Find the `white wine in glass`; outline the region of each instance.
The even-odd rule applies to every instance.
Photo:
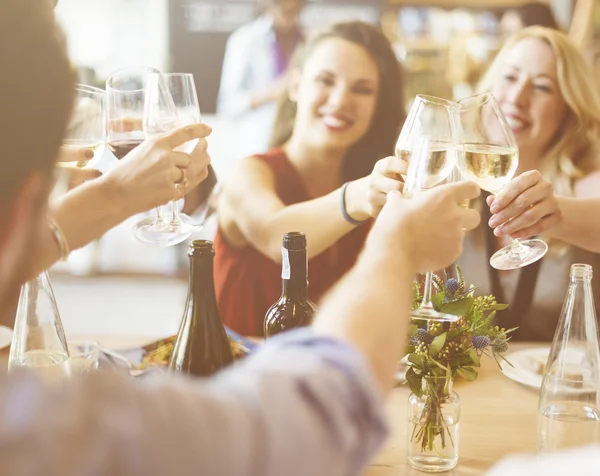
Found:
[[[457,146],[458,158],[457,162],[459,169],[466,180],[474,182],[482,189],[494,194],[502,190],[510,181],[514,175],[518,166],[518,152],[516,148],[482,144],[472,144],[466,143]]]
[[[518,167],[518,148],[512,132],[492,94],[484,93],[459,101],[460,111],[458,116],[453,115],[457,146],[457,164],[465,179],[473,181],[483,189],[495,195],[501,192],[512,179]],[[517,269],[528,265],[542,258],[549,248],[543,240],[533,239],[522,241],[513,239],[511,244],[497,251],[490,259],[490,263],[495,269],[506,270]]]

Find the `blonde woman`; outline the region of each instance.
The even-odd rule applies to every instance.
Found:
[[[543,27],[530,27],[517,34],[508,41],[481,82],[481,92],[490,92],[494,95],[514,134],[519,147],[519,167],[516,177],[500,197],[487,197],[489,207],[488,226],[484,223],[467,240],[461,263],[465,274],[479,286],[482,293],[493,292],[500,299],[511,304],[510,311],[501,318],[502,326],[520,326],[516,337],[525,340],[549,340],[553,336],[567,286],[569,265],[575,262],[600,263],[598,256],[588,250],[598,250],[598,235],[593,236],[588,211],[595,201],[587,201],[593,197],[600,197],[600,99],[597,86],[593,82],[593,74],[582,55],[564,33]],[[550,245],[550,251],[542,261],[519,270],[500,273],[487,265],[487,258],[511,239],[528,237],[542,232]],[[600,299],[600,288],[594,293]]]

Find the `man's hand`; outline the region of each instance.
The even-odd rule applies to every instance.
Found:
[[[371,249],[378,248],[391,256],[401,256],[405,263],[417,272],[424,272],[446,267],[456,260],[462,252],[464,235],[465,230],[471,230],[479,224],[480,216],[478,212],[461,206],[464,201],[477,198],[480,194],[480,190],[475,184],[467,182],[439,186],[419,194],[409,199],[403,198],[399,192],[393,191],[388,194],[386,203],[373,226],[367,245]]]

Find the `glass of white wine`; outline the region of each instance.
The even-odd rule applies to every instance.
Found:
[[[74,107],[66,133],[63,144],[65,148],[78,150],[83,149],[89,149],[95,153],[98,148],[104,145],[106,139],[105,116],[105,108],[104,104],[105,90],[86,85],[78,84],[76,87],[76,99]],[[77,160],[73,161],[69,161],[69,154],[65,154],[65,161],[60,161],[56,164],[60,167],[73,168],[84,168],[95,156],[86,157],[82,157],[77,153]]]
[[[425,135],[419,138],[414,145],[404,188],[404,196],[409,198],[420,193],[424,193],[429,189],[439,184],[439,171],[437,167],[439,156],[431,152],[432,142],[430,137]],[[410,318],[438,322],[453,322],[458,320],[459,316],[442,312],[436,310],[432,300],[432,272],[426,272],[422,301],[418,309],[411,310]],[[462,179],[457,171],[454,156],[448,151],[446,159],[448,171],[442,183],[450,183]],[[467,201],[463,206],[469,206]]]
[[[396,146],[396,156],[410,163],[414,149],[420,139],[427,135],[428,147],[432,157],[427,161],[429,169],[427,176],[428,183],[427,188],[443,182],[449,175],[454,167],[456,162],[455,158],[453,124],[450,115],[453,110],[456,115],[460,109],[456,103],[436,97],[424,95],[417,95],[413,101],[407,118],[400,133]]]
[[[475,183],[485,190],[495,195],[499,194],[512,179],[518,167],[518,147],[509,126],[493,96],[488,92],[459,101],[460,113],[456,121],[457,147],[457,160],[458,166],[465,179]],[[506,270],[517,269],[528,265],[542,258],[546,253],[548,248],[546,243],[539,239],[531,239],[523,241],[513,239],[512,243],[496,252],[490,259],[490,263],[495,269]]]

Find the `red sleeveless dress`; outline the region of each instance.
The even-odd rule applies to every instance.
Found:
[[[240,248],[230,246],[219,229],[214,240],[215,258],[215,286],[219,310],[224,324],[240,334],[250,336],[263,336],[263,323],[265,315],[270,306],[278,300],[281,294],[281,265],[272,261],[250,245]],[[317,256],[310,259],[308,264],[309,296],[317,305],[321,298],[354,264],[363,246],[370,227],[369,222],[357,227],[332,246]],[[309,197],[300,176],[281,149],[275,149],[257,157],[270,167],[275,178],[277,196],[287,205],[308,201]],[[303,231],[294,229],[288,231]]]

